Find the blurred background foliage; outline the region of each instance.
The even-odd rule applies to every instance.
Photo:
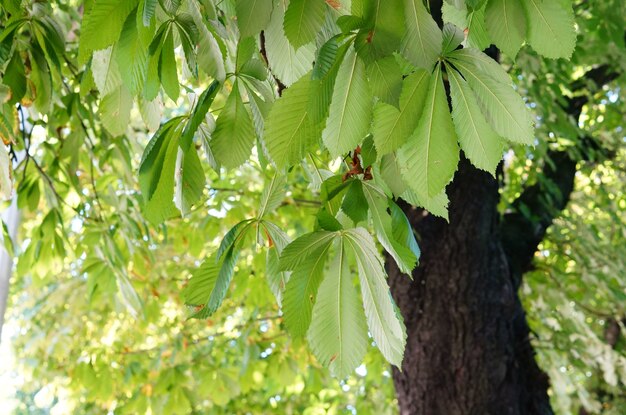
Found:
[[[134,107],[126,136],[112,137],[98,121],[97,98],[88,80],[73,72],[76,48],[69,47],[64,73],[64,90],[52,92],[50,117],[42,117],[24,101],[15,116],[26,147],[15,146],[22,160],[15,169],[21,231],[12,243],[7,237],[4,246],[18,254],[3,335],[4,343],[10,342],[10,352],[2,355],[2,412],[19,414],[186,413],[384,414],[397,412],[390,370],[377,350],[371,348],[364,364],[348,380],[335,379],[315,361],[305,345],[288,338],[264,269],[268,246],[263,237],[251,242],[238,263],[234,280],[223,306],[209,320],[189,320],[181,295],[192,270],[216,248],[225,232],[241,219],[254,216],[263,186],[263,159],[219,176],[203,162],[210,185],[204,192],[205,202],[185,218],[172,219],[156,229],[142,219],[136,174],[142,150],[154,129],[154,116]],[[550,377],[552,403],[557,414],[625,414],[626,410],[626,171],[624,20],[626,5],[620,0],[597,2],[576,1],[579,43],[571,62],[546,60],[524,47],[514,64],[502,58],[538,118],[536,147],[512,148],[505,156],[501,212],[526,187],[538,181],[550,148],[580,150],[575,138],[584,130],[610,149],[581,160],[571,201],[542,243],[535,259],[535,268],[526,275],[522,290],[540,364]],[[290,172],[292,187],[271,219],[295,235],[313,227],[316,204],[316,159]],[[76,2],[52,2],[55,21],[60,25],[69,45],[75,45]],[[589,82],[572,87],[590,68],[607,63],[618,69],[618,77],[602,89]],[[158,105],[157,118],[183,113],[204,85],[192,85],[187,96]],[[562,109],[563,97],[587,96],[579,122],[567,117]]]

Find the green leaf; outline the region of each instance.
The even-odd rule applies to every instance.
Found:
[[[522,2],[526,11],[527,35],[527,41],[536,51],[542,55],[552,59],[561,58],[570,58],[574,50],[576,42],[576,33],[574,23],[574,15],[571,6],[564,7],[563,2],[555,1],[523,0]]]
[[[218,260],[214,254],[208,258],[193,272],[188,284],[183,290],[182,294],[186,304],[195,308],[189,318],[206,318],[214,313],[221,304],[225,296],[233,276],[235,263],[239,253],[234,247],[231,247],[222,258]]]
[[[195,2],[189,2],[189,9],[198,30],[198,37],[199,39],[197,51],[197,59],[198,67],[209,76],[220,82],[224,82],[225,76],[224,60],[223,55],[218,43],[215,35],[209,30],[209,26],[204,22],[203,17]]]
[[[460,9],[444,3],[443,12],[444,21],[452,23],[460,28],[464,29],[467,38],[466,45],[482,50],[488,47],[491,43],[484,24],[485,18],[483,9],[469,9],[463,5]]]
[[[324,277],[324,270],[325,266],[333,239],[327,239],[323,244],[319,245],[313,250],[308,252],[307,259],[293,270],[285,287],[282,306],[285,326],[291,335],[295,337],[304,337],[306,334],[311,322],[312,311],[317,299],[318,289]]]
[[[255,138],[254,127],[250,115],[245,107],[239,92],[239,82],[235,82],[232,90],[228,98],[224,107],[217,118],[216,127],[210,143],[211,148],[217,160],[223,165],[228,168],[234,168],[238,167],[242,164],[250,157]]]
[[[342,211],[356,224],[367,219],[368,207],[368,202],[363,193],[363,186],[361,180],[352,180],[348,187],[341,206]]]
[[[492,42],[485,26],[485,13],[484,9],[476,9],[467,14],[468,45],[479,50],[483,50],[489,47]]]
[[[199,96],[196,104],[190,114],[189,119],[184,128],[181,139],[181,147],[185,152],[189,149],[193,141],[193,137],[201,123],[205,121],[210,107],[221,88],[221,84],[217,81],[213,81],[205,91]]]
[[[366,77],[364,64],[351,48],[347,54],[338,72],[335,87],[333,92],[326,126],[322,133],[323,142],[333,157],[338,156],[354,149],[363,139],[368,131],[372,114],[371,104],[372,99]]]
[[[290,272],[280,271],[279,264],[279,258],[280,254],[286,245],[290,242],[289,238],[279,227],[272,223],[263,220],[258,223],[256,232],[260,232],[261,226],[265,230],[266,236],[269,241],[269,247],[266,254],[266,275],[268,284],[277,301],[278,305],[282,308],[282,303],[283,293],[290,278]],[[260,239],[257,235],[259,241]]]
[[[442,33],[443,33],[443,41],[442,52],[444,56],[457,49],[457,48],[464,40],[464,35],[463,31],[453,24],[449,23],[445,23]]]
[[[395,309],[395,305],[392,298],[387,284],[383,261],[370,234],[364,228],[356,228],[345,231],[343,240],[346,248],[355,258],[359,272],[359,278],[368,327],[373,338],[384,357],[393,365],[401,367],[406,341],[406,332],[404,325]]]
[[[401,272],[410,275],[416,264],[417,258],[415,254],[411,251],[410,247],[403,244],[406,240],[396,240],[393,233],[392,218],[387,212],[388,202],[387,197],[381,189],[368,182],[363,182],[363,192],[369,208],[378,240],[385,249],[395,260]]]
[[[349,267],[344,244],[340,242],[337,254],[330,266],[330,270],[323,280],[318,290],[318,298],[313,308],[312,319],[307,338],[313,352],[322,365],[330,368],[331,372],[340,378],[346,377],[361,363],[367,349],[368,342],[365,316],[355,289]]]
[[[139,0],[99,0],[91,3],[91,8],[85,12],[81,27],[78,60],[80,64],[86,63],[90,56],[92,51],[104,49],[111,45],[117,41],[127,16],[136,8]]]
[[[261,196],[261,200],[257,217],[259,219],[263,218],[267,214],[278,208],[286,196],[286,182],[285,177],[275,174],[265,187]]]
[[[393,236],[396,241],[400,242],[403,246],[407,246],[418,261],[421,253],[414,234],[413,229],[408,219],[400,207],[396,203],[389,199],[389,204],[392,221]]]
[[[509,75],[499,63],[484,53],[476,49],[470,48],[463,48],[452,52],[447,56],[454,60],[459,61],[471,67],[477,71],[481,71],[487,74],[498,82],[508,85],[512,85],[511,77]]]
[[[374,176],[376,183],[382,187],[388,187],[393,196],[399,196],[406,191],[407,186],[402,177],[401,168],[399,164],[395,153],[390,153],[383,156],[380,161],[379,173],[375,172]]]
[[[378,97],[381,101],[392,105],[397,106],[399,97],[402,87],[402,71],[394,56],[390,56],[373,62],[367,69],[369,83],[373,96]]]
[[[14,257],[16,252],[16,248],[13,239],[10,234],[8,227],[4,220],[0,220],[2,227],[2,242],[3,246],[11,259]],[[0,149],[0,169],[4,173],[6,170],[8,174],[8,153],[4,149]],[[10,198],[12,191],[12,186],[9,186],[9,190],[8,193],[5,187],[6,182],[6,178],[2,178],[0,181],[0,193],[3,198]],[[11,184],[10,178],[8,183]],[[3,154],[7,154],[6,156]]]
[[[403,168],[403,176],[405,180],[417,194],[431,197],[441,192],[451,179],[457,167],[459,159],[459,151],[442,78],[442,71],[440,66],[431,78],[428,94],[417,128],[409,140],[398,152],[399,161]]]
[[[512,141],[524,144],[533,144],[533,128],[528,110],[522,99],[512,87],[499,82],[493,76],[498,74],[492,71],[481,70],[475,65],[471,65],[462,60],[454,59],[453,63],[465,78],[475,94],[485,117],[493,129],[501,136]]]
[[[485,21],[487,29],[496,46],[512,58],[515,58],[523,43],[526,35],[526,20],[523,6],[521,2],[517,0],[490,0],[487,4],[485,11]]]
[[[118,44],[115,50],[117,66],[124,69],[120,73],[121,78],[125,86],[133,95],[137,95],[142,91],[146,76],[148,62],[147,47],[138,33],[136,21],[136,13],[132,12],[127,18],[122,30]]]
[[[437,24],[425,7],[422,0],[404,0],[405,15],[407,31],[403,39],[401,53],[414,65],[431,71],[441,52],[442,44],[442,33]]]
[[[13,194],[13,183],[11,170],[11,162],[8,151],[6,146],[3,145],[0,151],[0,198],[5,199],[10,199]],[[5,233],[3,240],[4,240],[4,245],[11,256],[13,256],[14,251],[9,248],[13,246],[13,243],[10,237],[6,231],[4,222],[2,222],[3,226],[3,230]]]
[[[164,124],[155,134],[146,147],[139,168],[139,182],[144,202],[144,215],[152,224],[158,224],[175,215],[177,211],[173,201],[174,191],[174,178],[181,128],[182,117],[176,117]]]
[[[338,236],[335,232],[321,231],[317,231],[303,235],[292,242],[282,251],[280,259],[280,270],[287,271],[294,271],[302,264],[311,259],[320,248],[328,244]]]
[[[495,170],[502,157],[503,147],[502,139],[491,129],[484,117],[474,95],[466,81],[454,70],[450,70],[448,74],[453,108],[452,113],[456,132],[459,139],[459,143],[465,154],[475,166],[489,172],[495,176]]]
[[[284,91],[282,97],[277,100],[270,110],[265,126],[264,141],[270,156],[280,170],[299,162],[306,154],[311,149],[319,142],[320,128],[313,123],[309,111],[309,99],[312,89],[312,80],[306,75]]]
[[[117,46],[94,52],[91,64],[91,69],[94,81],[102,97],[116,90],[122,83],[121,74],[115,59],[115,53]]]
[[[336,61],[339,48],[339,39],[341,35],[337,35],[327,41],[319,48],[311,76],[312,80],[319,80],[325,77],[326,75],[331,69]]]
[[[245,236],[248,230],[253,222],[250,218],[239,222],[230,229],[223,238],[218,248],[217,255],[218,260],[222,258],[233,246],[233,245],[237,243],[239,238]]]
[[[11,59],[7,65],[6,70],[3,76],[2,81],[3,83],[11,88],[11,97],[9,101],[11,103],[15,103],[20,101],[27,91],[27,81],[25,73],[25,68],[20,55],[18,51],[15,51]]]
[[[404,80],[400,97],[400,110],[388,104],[382,103],[377,103],[374,108],[372,132],[377,151],[379,157],[395,150],[403,145],[416,127],[423,109],[428,90],[429,78],[427,71],[419,69]]]
[[[156,97],[153,101],[148,101],[144,99],[139,99],[139,109],[143,120],[149,131],[152,132],[156,131],[159,128],[163,111],[163,103],[160,97]]]
[[[315,46],[312,42],[297,49],[292,46],[286,36],[283,29],[284,5],[284,1],[279,1],[274,8],[269,25],[265,31],[266,49],[269,66],[273,74],[287,87],[299,79],[311,70],[315,55]]]
[[[294,48],[297,49],[301,46],[314,41],[324,22],[326,7],[324,0],[290,0],[284,16],[284,21],[283,25],[285,34]]]
[[[447,221],[449,221],[448,214],[448,208],[449,200],[445,191],[445,190],[433,197],[418,196],[413,190],[407,189],[400,197],[413,206],[420,206],[426,209],[429,213],[443,218]]]
[[[236,0],[235,5],[237,20],[237,24],[239,28],[241,38],[257,35],[261,30],[265,29],[269,22],[272,11],[272,0]]]
[[[114,136],[119,136],[125,133],[130,121],[130,117],[133,101],[131,94],[122,84],[113,91],[103,97],[100,102],[99,109],[100,117],[102,124],[106,130]]]
[[[180,85],[178,79],[177,68],[174,47],[174,35],[171,27],[167,32],[164,39],[158,63],[158,71],[162,86],[167,95],[175,102],[178,98],[180,91]]]
[[[196,53],[195,49],[198,42],[199,35],[199,31],[192,16],[188,13],[179,13],[175,16],[174,23],[176,25],[179,39],[184,52],[185,60],[189,69],[190,73],[197,77],[197,72]]]
[[[328,59],[333,61],[328,63],[324,63],[324,68],[315,66],[312,75],[313,82],[312,91],[309,101],[309,112],[314,123],[319,124],[323,127],[328,115],[336,81],[337,75],[347,53],[351,48],[352,44],[351,41],[348,41],[337,47],[336,52],[332,52],[332,59],[329,54]],[[336,40],[331,39],[321,47],[324,49],[328,44],[330,49],[334,46],[329,46]],[[314,73],[318,68],[318,74]],[[321,54],[324,50],[319,50]]]
[[[195,147],[189,147],[186,151],[181,148],[178,149],[175,172],[175,187],[174,202],[183,217],[187,215],[192,207],[202,196],[206,181],[203,169]]]
[[[144,0],[143,4],[143,8],[142,19],[143,25],[147,27],[151,25],[152,18],[154,17],[158,0]]]
[[[365,21],[365,27],[358,32],[355,42],[355,48],[357,49],[359,57],[369,64],[374,61],[384,57],[389,56],[400,49],[401,41],[405,32],[405,23],[404,8],[401,0],[369,0],[364,2],[363,17]]]

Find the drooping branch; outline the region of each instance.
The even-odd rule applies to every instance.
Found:
[[[549,227],[567,204],[574,189],[574,181],[578,163],[589,159],[590,155],[599,150],[604,150],[598,142],[589,135],[580,139],[578,145],[582,158],[578,159],[565,150],[549,150],[545,157],[547,161],[539,178],[535,184],[526,188],[513,203],[509,212],[504,215],[501,225],[502,240],[514,278],[520,283],[522,274],[531,269],[533,256]],[[571,91],[576,92],[587,86],[592,81],[595,85],[594,92],[620,75],[612,70],[609,65],[603,65],[590,70],[571,85]],[[563,109],[574,121],[579,119],[583,108],[589,99],[588,93],[570,97]],[[604,156],[611,156],[606,151]]]

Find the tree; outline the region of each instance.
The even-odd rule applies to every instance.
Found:
[[[158,1],[24,2],[5,0],[0,43],[2,109],[0,131],[7,147],[0,190],[10,194],[11,157],[24,160],[14,167],[19,207],[30,214],[16,270],[29,286],[46,286],[45,296],[32,305],[39,317],[31,324],[79,334],[92,343],[84,350],[76,346],[55,371],[70,366],[76,393],[87,393],[89,402],[113,410],[136,411],[190,412],[204,407],[202,395],[228,410],[232,396],[253,391],[265,394],[256,372],[288,383],[309,359],[268,358],[278,346],[309,351],[336,376],[343,379],[364,361],[380,375],[385,366],[370,350],[371,340],[390,364],[401,413],[551,413],[547,377],[536,364],[524,310],[517,292],[550,225],[565,207],[573,190],[576,171],[586,163],[614,160],[623,141],[620,133],[596,135],[587,120],[601,105],[605,88],[617,79],[625,49],[620,1],[596,5],[567,1],[381,1]],[[97,315],[68,327],[41,317],[41,309],[57,307],[60,314],[91,306]],[[184,323],[167,316],[176,290],[185,281],[181,294],[191,317],[209,322]],[[185,352],[203,341],[227,369],[198,365],[207,350]],[[136,350],[107,335],[122,327],[134,344],[146,340]],[[228,315],[233,322],[229,329],[213,330],[214,318]],[[110,317],[114,300],[126,308],[124,319]],[[299,411],[307,400],[291,395],[289,410]],[[63,272],[63,277],[51,288],[49,276]],[[149,370],[160,359],[171,359],[170,364]],[[116,346],[103,355],[100,341]],[[363,410],[388,405],[372,400]],[[253,400],[239,409],[260,410]],[[583,36],[576,45],[575,18]],[[372,384],[369,376],[351,385]],[[504,149],[512,163],[501,164]],[[222,352],[216,344],[238,348]],[[181,360],[172,350],[188,353]]]

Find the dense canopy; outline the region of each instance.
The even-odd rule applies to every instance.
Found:
[[[401,367],[408,334],[387,282],[388,260],[409,278],[424,248],[406,215],[405,205],[422,206],[424,213],[448,219],[447,186],[465,161],[501,180],[499,213],[535,214],[519,195],[533,186],[558,200],[561,182],[546,180],[546,173],[560,168],[558,155],[567,154],[576,172],[572,199],[543,240],[521,288],[540,365],[550,376],[552,406],[557,413],[622,413],[626,410],[625,283],[626,237],[624,94],[626,5],[620,0],[593,2],[570,0],[446,0],[439,11],[423,0],[136,0],[52,1],[2,0],[0,12],[0,184],[8,209],[20,210],[16,235],[4,222],[3,243],[15,262],[3,339],[12,338],[16,361],[8,394],[16,413],[243,413],[396,413],[391,365]]]

